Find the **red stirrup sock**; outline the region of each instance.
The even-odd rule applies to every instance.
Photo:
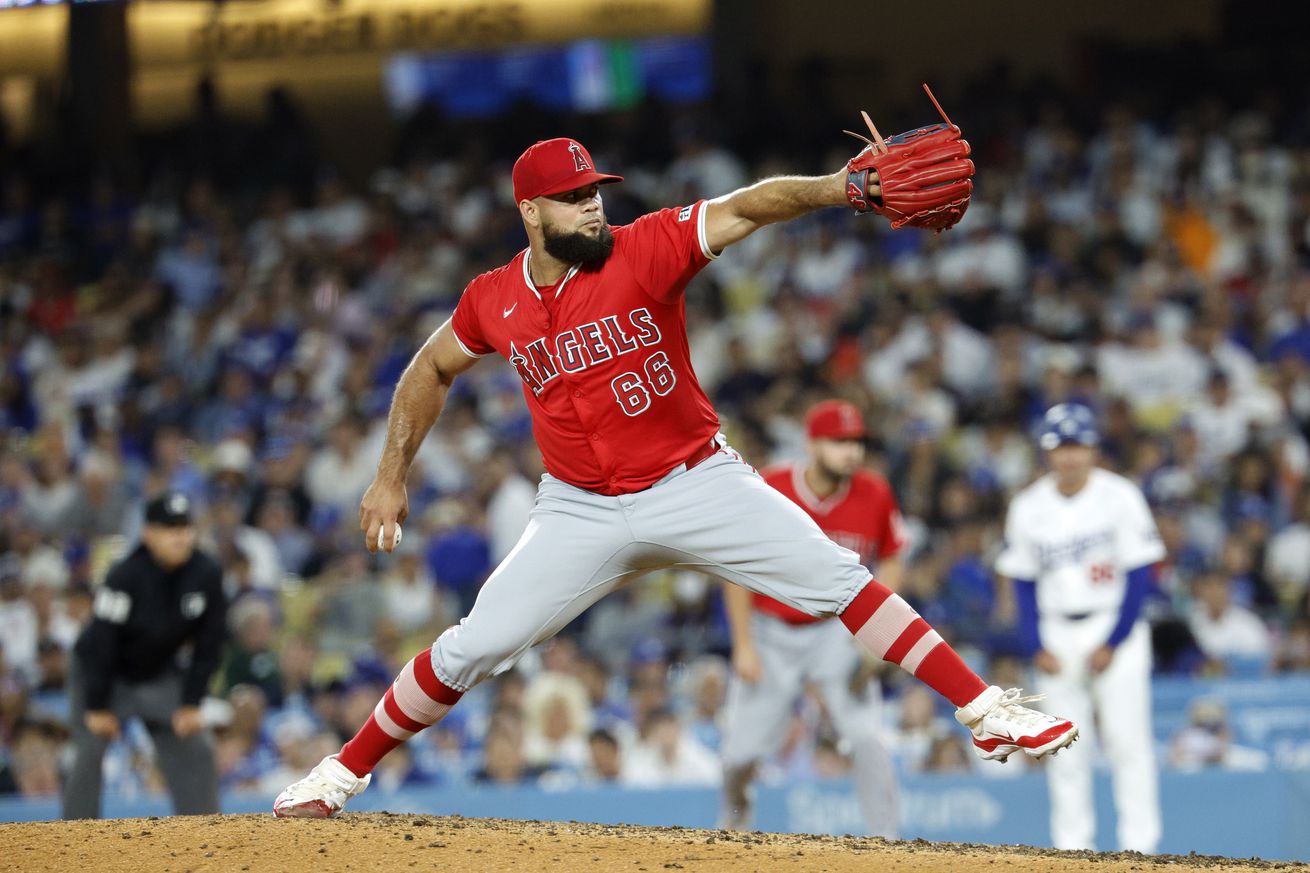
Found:
[[[385,755],[418,732],[440,720],[458,701],[462,695],[439,681],[433,671],[430,648],[424,650],[405,665],[361,729],[342,748],[337,759],[359,778],[367,775]]]
[[[878,657],[896,664],[949,700],[957,707],[966,706],[988,687],[926,621],[922,619],[906,601],[875,580],[871,579],[839,616],[847,628],[865,648]]]

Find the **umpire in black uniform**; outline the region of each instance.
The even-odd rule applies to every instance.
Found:
[[[196,549],[197,534],[188,497],[175,493],[153,498],[146,506],[140,545],[112,568],[95,596],[92,620],[77,641],[70,676],[70,704],[75,756],[63,792],[64,819],[98,818],[101,810],[102,762],[104,753],[129,717],[139,717],[149,732],[178,815],[218,812],[217,779],[212,743],[200,720],[199,703],[219,662],[225,637],[226,606],[219,563]]]

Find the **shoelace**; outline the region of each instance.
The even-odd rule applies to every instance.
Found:
[[[319,770],[319,775],[332,785],[348,794],[353,790],[358,783],[358,778],[350,774],[349,776],[333,767],[326,766]],[[344,766],[336,762],[344,771]]]
[[[1044,694],[1021,696],[1021,689],[1013,688],[1004,691],[994,710],[1004,710],[1005,717],[1023,726],[1035,725],[1050,717],[1045,714],[1027,707],[1023,705],[1044,699]]]

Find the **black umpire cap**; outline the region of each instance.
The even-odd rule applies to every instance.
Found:
[[[178,527],[191,525],[192,521],[191,500],[184,494],[177,492],[169,492],[155,497],[146,504],[144,521],[149,524]]]

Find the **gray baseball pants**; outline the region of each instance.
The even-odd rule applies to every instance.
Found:
[[[158,678],[140,683],[115,682],[109,707],[123,726],[132,717],[141,718],[156,749],[157,761],[171,793],[175,814],[210,814],[219,812],[217,775],[212,741],[206,731],[183,739],[177,736],[171,726],[172,715],[181,703],[182,676],[170,669]],[[85,725],[85,691],[76,658],[71,658],[69,681],[70,709],[73,750],[73,761],[64,786],[62,818],[67,819],[99,818],[101,814],[102,762],[110,740],[92,734]]]
[[[680,466],[645,491],[609,497],[574,487],[547,474],[543,477],[527,529],[516,546],[484,584],[469,615],[442,634],[432,649],[432,664],[438,680],[461,693],[485,678],[509,670],[529,648],[554,636],[578,615],[607,594],[650,570],[675,567],[704,572],[769,596],[810,614],[828,616],[840,613],[872,577],[856,554],[830,541],[806,513],[770,486],[730,449],[725,448],[690,470]]]

